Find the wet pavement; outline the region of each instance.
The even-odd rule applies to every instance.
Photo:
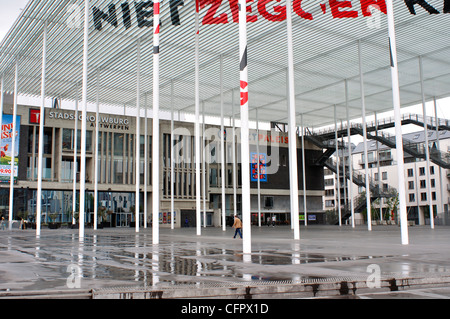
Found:
[[[234,230],[230,228],[225,232],[218,228],[202,228],[202,236],[196,236],[194,228],[170,230],[160,229],[160,245],[152,245],[151,227],[135,233],[134,228],[101,229],[96,231],[87,228],[84,241],[80,243],[77,229],[42,230],[41,237],[37,239],[33,230],[0,230],[0,291],[66,290],[71,288],[94,289],[121,287],[162,287],[198,284],[218,285],[245,282],[257,283],[284,282],[304,282],[318,280],[350,280],[367,278],[378,268],[382,277],[411,278],[422,277],[437,278],[450,275],[450,227],[438,226],[433,230],[428,226],[409,227],[410,245],[401,245],[399,226],[374,226],[370,233],[364,225],[353,229],[349,226],[313,226],[301,227],[300,241],[293,240],[293,233],[289,227],[252,227],[252,255],[242,255],[242,239],[233,239]]]

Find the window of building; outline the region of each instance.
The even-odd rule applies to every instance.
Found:
[[[432,192],[431,196],[432,194],[432,200],[436,200],[436,192]]]
[[[409,196],[409,202],[415,202],[415,194],[414,193],[410,193]]]
[[[408,189],[410,190],[414,190],[414,181],[409,181],[408,184]]]
[[[210,168],[209,173],[209,180],[210,186],[215,187],[219,186],[218,185],[218,178],[217,169],[215,168]]]
[[[420,188],[423,188],[421,189],[426,188],[426,180],[420,180]]]
[[[334,179],[325,179],[324,184],[326,186],[330,186],[334,185]]]
[[[425,167],[420,167],[419,170],[419,174],[420,176],[424,176],[425,174]]]
[[[63,136],[62,147],[63,151],[73,151],[75,144],[74,134],[74,130],[72,129],[63,129]],[[86,131],[86,151],[88,152],[92,152],[92,131]],[[77,130],[77,150],[80,151],[81,149],[81,130]]]
[[[392,158],[391,154],[391,150],[384,150],[386,151],[381,151],[379,152],[379,156],[380,160],[387,160]]]
[[[414,177],[414,170],[411,168],[407,170],[407,176],[410,177]]]
[[[426,201],[427,199],[427,193],[421,193],[421,199],[422,201]]]
[[[431,187],[434,188],[436,186],[435,183],[435,179],[431,179],[430,182]]]
[[[273,208],[274,204],[274,197],[272,196],[265,196],[264,199],[264,207],[267,208]]]
[[[332,207],[336,206],[334,204],[334,200],[326,200],[325,202],[325,206],[328,207]]]
[[[387,180],[388,179],[388,175],[387,172],[382,172],[382,180]]]
[[[430,166],[430,175],[434,175],[435,171],[434,166]]]
[[[114,155],[117,156],[123,156],[124,150],[124,139],[125,137],[123,133],[114,133]]]
[[[334,189],[327,189],[329,190],[325,190],[325,196],[334,196]]]

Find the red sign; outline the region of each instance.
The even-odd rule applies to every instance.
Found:
[[[39,125],[40,123],[41,118],[40,109],[30,109],[29,118],[29,124],[34,124]]]

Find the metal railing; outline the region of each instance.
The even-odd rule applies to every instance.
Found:
[[[436,123],[439,128],[450,129],[450,120],[446,119],[438,118],[437,120],[433,117],[427,117],[426,125],[430,127],[436,129]],[[395,121],[395,117],[386,117],[388,118],[383,118],[376,121],[371,121],[366,123],[366,127],[370,130],[374,130],[378,126],[394,125]],[[401,117],[401,121],[411,121],[421,125],[422,127],[425,122],[423,115],[409,113],[411,114],[403,114]],[[318,129],[312,131],[308,130],[310,134],[319,135],[334,133],[335,130],[334,125],[326,128]],[[347,124],[338,124],[338,130],[346,130],[348,126]],[[363,126],[359,123],[350,123],[350,128],[361,127]]]

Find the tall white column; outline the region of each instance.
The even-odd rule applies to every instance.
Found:
[[[170,170],[170,174],[171,178],[170,178],[171,200],[171,229],[174,229],[174,219],[175,215],[174,202],[175,195],[174,194],[175,173],[174,170],[175,166],[174,159],[175,161],[174,146],[175,137],[174,134],[174,89],[173,80],[171,80],[171,128],[170,151],[171,155],[170,162],[171,166]]]
[[[12,224],[14,209],[14,178],[15,156],[15,149],[16,131],[18,131],[16,118],[17,116],[18,92],[18,75],[19,61],[16,57],[15,68],[15,82],[14,87],[13,122],[12,130],[13,134],[12,138],[11,149],[10,182],[9,206],[9,229],[12,230]]]
[[[292,231],[294,231],[294,210],[293,208],[295,204],[293,202],[295,197],[290,194],[294,191],[292,191],[291,182],[292,178],[290,178],[289,197],[290,219],[290,226]],[[290,109],[289,105],[290,101],[289,97],[290,93],[289,82],[289,71],[287,66],[286,71],[286,99],[288,115],[288,123],[290,123],[290,118],[289,113]],[[290,145],[290,141],[289,132],[288,135],[288,156],[289,160],[287,161],[290,161],[290,157],[291,151],[289,147]],[[289,176],[291,177],[290,173],[291,169],[290,170],[291,166],[289,162],[288,166],[289,168]]]
[[[340,182],[340,159],[339,155],[338,138],[337,118],[337,114],[336,105],[334,105],[334,110],[335,130],[335,141],[336,159],[337,179],[337,199],[336,203],[338,210],[339,222],[339,226],[341,226],[342,215],[341,206]]]
[[[258,210],[258,226],[261,227],[261,197],[260,178],[261,174],[260,169],[260,158],[259,137],[259,122],[258,109],[256,109],[256,119],[257,139],[256,138],[257,144],[257,172],[258,175],[257,180],[257,190]]]
[[[342,164],[343,169],[342,173],[343,179],[343,191],[344,207],[348,206],[347,205],[347,199],[348,199],[346,191],[347,188],[346,183],[346,162],[345,147],[344,134],[342,134],[341,139],[343,147],[342,150]],[[343,120],[341,118],[340,122],[342,132],[343,130]],[[339,224],[341,227],[342,223],[342,219],[341,217]]]
[[[426,186],[427,192],[427,196],[429,208],[430,220],[431,229],[434,229],[434,212],[432,202],[431,192],[430,163],[429,141],[428,132],[428,119],[426,109],[426,105],[424,85],[423,75],[423,67],[422,56],[419,56],[419,71],[421,87],[422,106],[423,112],[424,131],[425,137],[425,144],[424,146],[426,158],[426,178],[427,188]]]
[[[246,0],[239,0],[239,39],[240,73],[240,89],[241,121],[241,165],[242,187],[242,211],[243,233],[243,254],[251,254],[251,213],[250,190],[250,176],[249,143],[248,102],[249,96],[247,58],[247,41]]]
[[[77,195],[76,197],[77,187],[76,188],[77,180],[77,169],[78,157],[77,159],[78,153],[78,129],[79,115],[78,88],[77,89],[75,107],[75,119],[73,139],[73,148],[74,146],[73,155],[74,158],[73,163],[73,187],[72,210],[72,224],[74,225],[76,222],[75,217],[76,211]]]
[[[360,84],[361,96],[362,116],[363,136],[364,152],[365,170],[366,200],[367,218],[368,230],[370,231],[372,230],[371,215],[371,205],[370,186],[368,166],[368,153],[367,136],[366,113],[365,103],[364,82],[363,74],[362,65],[363,67],[362,60],[361,43],[362,42],[358,41],[358,50],[359,64]]]
[[[383,218],[383,197],[381,196],[382,188],[382,177],[380,163],[380,159],[379,144],[377,140],[376,145],[376,156],[377,160],[378,180],[378,191],[380,195],[379,197],[379,201],[380,219],[382,222]],[[376,136],[378,136],[378,125],[377,112],[374,112],[376,129]]]
[[[303,119],[303,113],[301,116],[301,126],[302,134],[301,132],[302,150],[302,165],[303,185],[303,196],[304,216],[304,225],[306,226],[308,225],[307,206],[307,197],[306,176],[306,162],[305,157],[306,159],[305,152],[306,154],[305,143],[305,129]]]
[[[236,152],[236,131],[235,124],[234,103],[234,89],[232,92],[232,168],[233,190],[233,204],[234,216],[238,215],[237,214],[237,173]]]
[[[438,184],[440,188],[439,196],[439,200],[437,205],[438,209],[437,213],[439,214],[439,211],[444,212],[444,208],[443,206],[444,204],[443,199],[444,201],[444,196],[442,178],[442,167],[438,165],[439,175],[439,180]],[[433,97],[434,107],[435,116],[436,122],[436,132],[437,148],[440,152],[440,147],[439,128],[437,106],[437,102],[435,97]]]
[[[388,28],[391,70],[393,101],[395,128],[396,142],[398,174],[398,185],[400,218],[401,238],[402,245],[409,245],[409,238],[407,220],[406,197],[406,190],[404,172],[404,164],[403,141],[401,124],[400,99],[400,95],[398,71],[395,29],[393,5],[392,0],[386,0]]]
[[[222,230],[226,232],[226,206],[225,183],[225,164],[226,166],[225,157],[225,139],[224,116],[224,108],[223,85],[223,57],[221,54],[220,59],[220,94],[221,116],[221,134],[220,132],[221,139],[220,143],[221,147],[220,146],[221,152],[221,185],[222,207]]]
[[[136,119],[135,156],[135,177],[136,175],[135,184],[135,230],[137,234],[140,230],[140,130],[140,104],[141,70],[140,66],[141,54],[141,48],[140,39],[138,39],[137,44],[137,86],[136,109]]]
[[[206,167],[206,150],[205,145],[206,147],[205,126],[205,122],[204,105],[204,101],[202,101],[202,150],[201,148],[202,154],[202,190],[203,212],[203,227],[206,228],[206,176],[207,172]]]
[[[47,23],[48,22],[44,21],[43,32],[43,46],[42,63],[41,86],[41,101],[39,123],[39,131],[38,170],[38,180],[36,200],[36,236],[40,238],[41,230],[41,214],[42,208],[41,203],[42,193],[43,163],[44,133],[45,104],[46,77],[47,55]],[[2,93],[3,95],[3,88]]]
[[[99,152],[99,122],[100,124],[99,117],[99,99],[100,91],[99,93],[100,79],[100,72],[97,68],[97,76],[96,83],[97,81],[96,94],[96,115],[95,138],[95,145],[94,150],[95,148],[94,177],[94,219],[93,224],[94,230],[97,230],[98,216],[98,176],[99,170],[98,166]]]
[[[349,189],[349,198],[351,210],[351,218],[352,228],[355,228],[354,208],[353,191],[353,163],[351,143],[351,126],[349,117],[348,96],[348,83],[346,79],[345,82],[345,94],[346,106],[347,128],[348,141],[349,147],[348,146],[349,168],[349,174],[350,178]]]
[[[85,0],[85,10],[84,33],[83,58],[83,70],[82,93],[82,112],[81,135],[81,155],[80,178],[80,192],[79,215],[79,239],[80,241],[84,240],[85,230],[85,195],[86,157],[86,140],[87,118],[87,113],[88,67],[89,36],[90,0]]]
[[[294,73],[294,58],[293,51],[292,28],[291,0],[286,0],[286,11],[287,33],[288,69],[288,78],[289,100],[288,106],[289,108],[289,118],[288,123],[289,129],[288,133],[289,155],[290,190],[291,204],[291,210],[292,222],[294,226],[294,240],[300,240],[299,215],[299,209],[298,164],[297,156],[296,111]]]
[[[199,81],[199,5],[198,0],[196,0],[195,25],[195,89],[194,87],[195,93],[195,159],[196,193],[196,231],[198,236],[202,235],[201,234],[201,172],[200,165],[201,161],[200,152],[200,147],[201,143],[200,138],[200,104]]]
[[[148,213],[148,201],[147,197],[148,193],[148,157],[149,159],[148,152],[148,140],[149,142],[148,135],[148,114],[147,95],[145,95],[145,111],[144,138],[144,172],[144,229],[148,228],[147,227],[148,216],[147,211]]]
[[[159,39],[160,27],[160,0],[154,0],[153,5],[154,10],[153,25],[153,43],[154,47],[153,56],[153,117],[152,140],[152,226],[152,240],[154,245],[159,244],[159,221],[160,199],[159,179],[160,173],[160,154],[160,143],[159,139],[160,133],[159,112],[160,94],[159,71],[159,61],[160,43]]]

